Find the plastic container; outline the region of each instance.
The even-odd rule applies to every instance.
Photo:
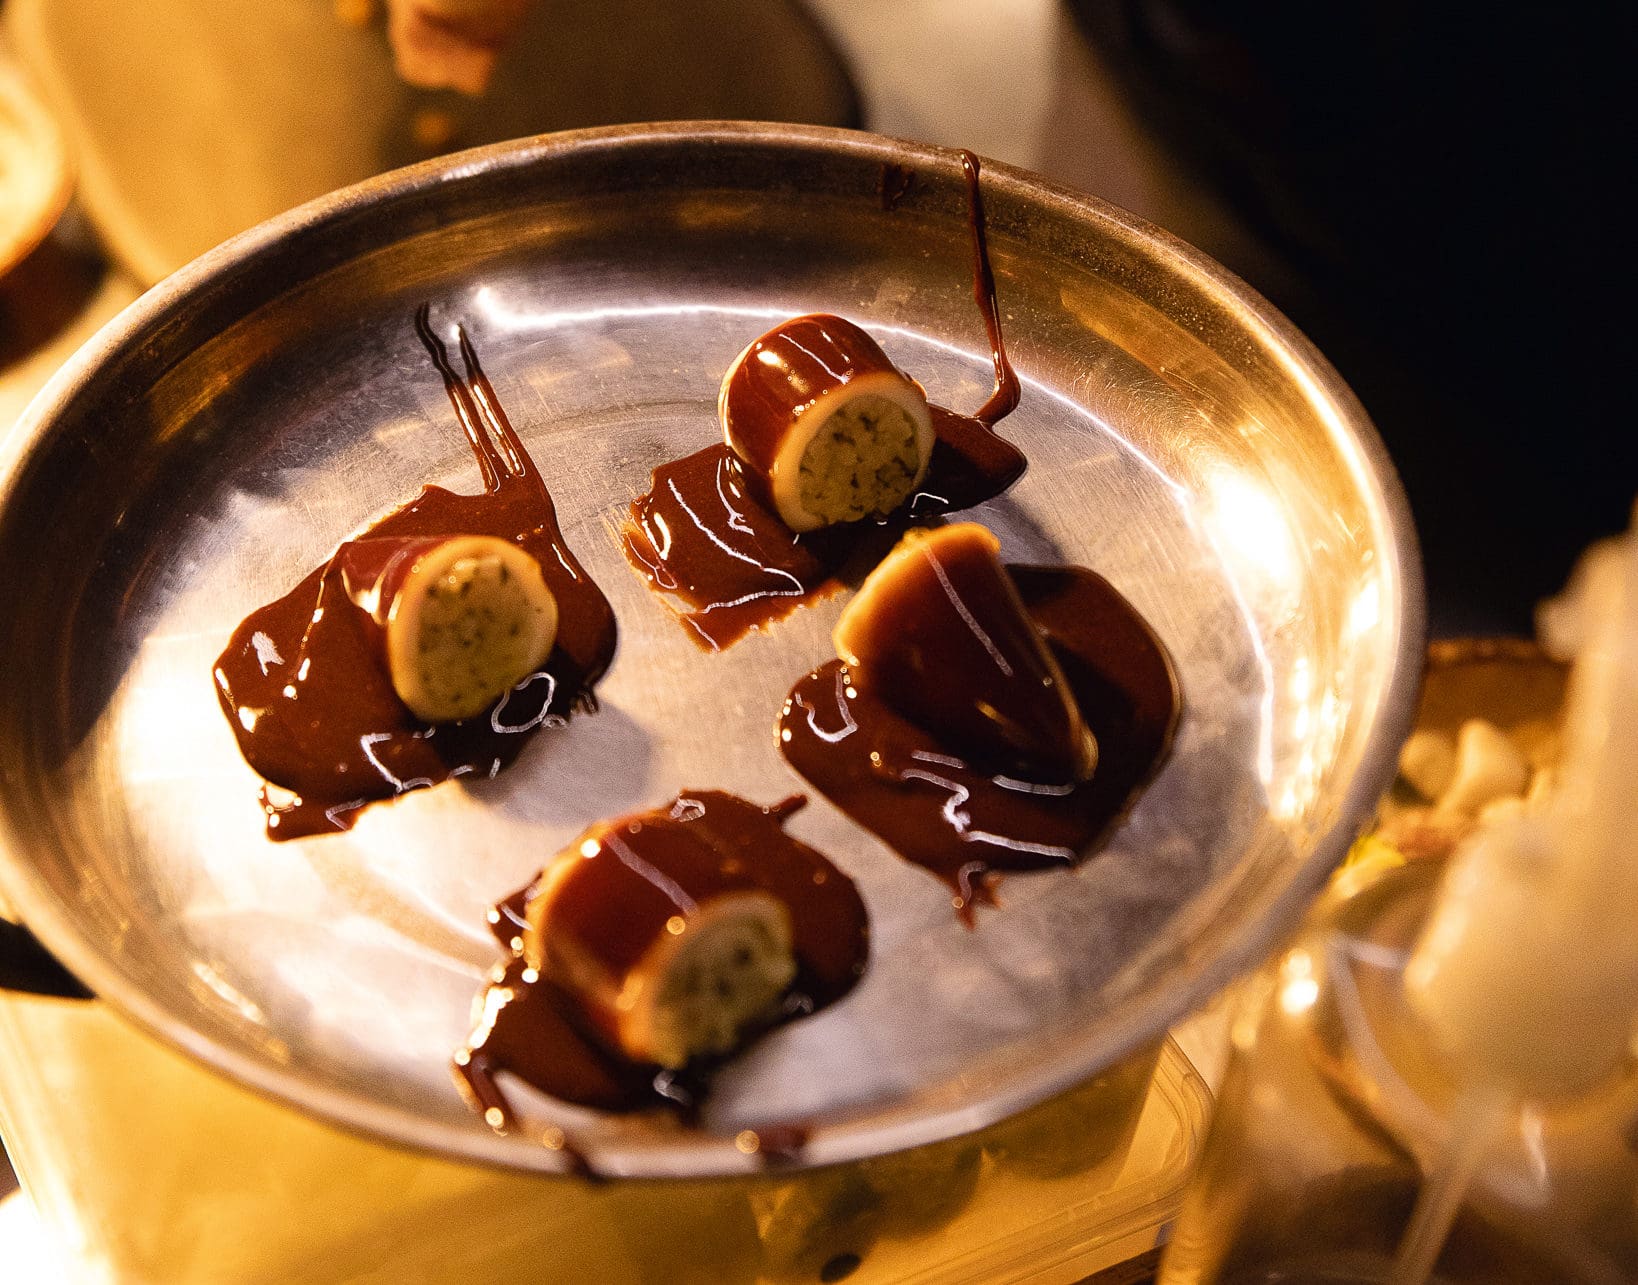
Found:
[[[45,1232],[59,1243],[75,1281],[132,1283],[461,1280],[468,1285],[529,1279],[620,1282],[757,1281],[1070,1282],[1148,1249],[1176,1210],[1203,1136],[1210,1100],[1204,1083],[1170,1040],[1080,1089],[974,1136],[895,1157],[796,1176],[740,1181],[604,1184],[509,1174],[412,1154],[340,1132],[229,1083],[142,1035],[101,1005],[7,996],[0,998],[0,1126]]]
[[[1627,1285],[1638,1280],[1638,854],[1632,831],[1638,729],[1638,542],[1598,554],[1603,571],[1587,576],[1573,618],[1556,605],[1542,617],[1562,635],[1567,620],[1580,635],[1566,699],[1562,666],[1514,647],[1432,655],[1419,730],[1434,732],[1472,717],[1506,729],[1517,750],[1556,749],[1535,765],[1530,794],[1546,773],[1541,796],[1497,800],[1438,855],[1403,840],[1433,826],[1456,784],[1443,787],[1431,822],[1385,816],[1399,838],[1372,837],[1314,908],[1291,945],[1247,984],[1212,1131],[1161,1268],[1162,1285],[1304,1281],[1457,1285]]]
[[[1322,901],[1290,948],[1248,984],[1211,1135],[1167,1252],[1160,1280],[1166,1285],[1247,1285],[1274,1281],[1389,1282],[1429,1178],[1462,1136],[1453,1123],[1461,1085],[1434,1051],[1403,1000],[1403,970],[1436,892],[1441,862],[1425,861],[1383,871],[1362,887],[1336,889]],[[1638,1277],[1638,1072],[1630,1069],[1563,1103],[1532,1102],[1512,1112],[1483,1138],[1432,1272],[1439,1285],[1618,1285]]]

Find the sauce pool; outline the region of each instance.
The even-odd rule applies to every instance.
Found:
[[[440,374],[483,477],[484,492],[466,496],[433,486],[344,545],[285,596],[254,611],[240,624],[213,668],[219,699],[248,764],[282,793],[262,787],[268,837],[277,840],[348,830],[367,804],[461,776],[492,777],[515,759],[530,735],[565,723],[573,710],[593,707],[592,687],[612,660],[616,635],[612,608],[563,541],[548,490],[506,416],[463,329],[458,338],[467,378],[457,377],[423,307],[417,313],[417,331]],[[379,623],[348,595],[347,550],[357,541],[411,540],[464,534],[487,535],[514,541],[537,560],[559,607],[559,632],[545,664],[479,717],[433,726],[414,717],[398,698],[387,672]]]
[[[1079,865],[1131,805],[1166,757],[1181,709],[1174,667],[1162,645],[1136,610],[1105,579],[1083,568],[1008,566],[1028,613],[1046,640],[1099,747],[1097,769],[1087,781],[1047,785],[994,773],[967,761],[929,732],[850,681],[846,665],[835,659],[802,678],[790,693],[778,725],[780,747],[791,766],[837,807],[911,862],[925,868],[949,885],[954,905],[970,925],[974,903],[991,901],[997,872]]]
[[[453,1060],[457,1082],[493,1127],[503,1131],[516,1128],[516,1116],[495,1078],[505,1071],[547,1094],[578,1105],[623,1112],[664,1108],[691,1120],[697,1114],[718,1059],[697,1061],[679,1072],[631,1060],[610,1048],[571,993],[525,964],[522,948],[532,885],[509,896],[489,913],[491,928],[508,953],[482,993],[472,1035]],[[821,854],[785,833],[784,821],[806,803],[800,795],[766,808],[720,791],[686,791],[669,804],[625,819],[620,840],[632,858],[664,872],[673,832],[689,827],[785,906],[789,914],[797,973],[774,1024],[805,1016],[843,997],[863,974],[868,954],[868,926],[864,904],[851,880]],[[776,1155],[782,1134],[772,1129],[768,1151]]]
[[[804,534],[793,533],[747,483],[741,463],[727,445],[719,443],[653,469],[650,491],[632,502],[620,533],[627,560],[672,606],[690,637],[705,650],[720,650],[840,587],[838,576],[849,561],[881,538],[882,525],[869,522],[834,526]],[[930,405],[936,439],[925,479],[888,524],[932,517],[973,506],[1004,492],[1023,474],[1027,461],[1020,450],[993,431],[994,425],[1018,405],[1021,386],[1005,352],[993,273],[988,254],[977,157],[961,153],[968,191],[974,296],[984,318],[996,376],[991,397],[971,416]],[[882,203],[889,208],[910,188],[914,176],[892,166],[883,173]],[[819,323],[823,318],[801,317],[790,326]]]

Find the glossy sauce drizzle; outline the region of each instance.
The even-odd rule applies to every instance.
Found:
[[[834,660],[803,678],[793,689],[779,723],[781,749],[794,768],[839,808],[908,860],[931,871],[951,887],[955,906],[970,924],[974,902],[993,900],[994,872],[1074,865],[1085,859],[1155,773],[1168,752],[1181,705],[1175,675],[1165,649],[1136,610],[1101,577],[1083,568],[1007,567],[1030,615],[1047,641],[1099,746],[1098,768],[1089,780],[1072,784],[1040,784],[984,771],[886,704],[855,687],[843,662]]]
[[[508,952],[483,993],[473,1035],[453,1061],[457,1081],[492,1126],[502,1131],[516,1128],[516,1117],[494,1077],[502,1070],[560,1100],[615,1112],[664,1107],[692,1119],[704,1098],[715,1063],[702,1062],[677,1072],[633,1061],[612,1050],[570,992],[526,966],[522,952],[530,884],[490,911],[491,928]],[[844,996],[862,975],[869,950],[865,908],[854,884],[822,855],[786,834],[782,824],[806,802],[799,796],[765,808],[719,791],[687,791],[666,806],[625,819],[620,840],[632,859],[665,874],[670,854],[681,846],[667,841],[678,827],[696,827],[714,849],[787,907],[798,975],[786,996],[778,1023],[810,1014]],[[623,956],[642,953],[626,942]]]
[[[533,732],[564,723],[574,708],[593,705],[591,689],[612,659],[616,634],[611,607],[563,541],[548,490],[501,407],[464,330],[458,332],[466,379],[457,376],[423,306],[417,314],[417,331],[439,372],[481,472],[484,492],[466,496],[428,485],[415,500],[348,541],[285,596],[258,609],[242,622],[214,666],[219,698],[249,765],[292,798],[261,790],[269,838],[284,839],[349,829],[364,805],[460,776],[492,777],[513,760]],[[432,726],[413,717],[395,693],[385,666],[380,622],[350,592],[348,566],[381,558],[378,545],[358,550],[360,542],[404,541],[465,533],[513,540],[536,559],[559,606],[559,631],[546,664],[481,716]]]
[[[839,587],[836,576],[861,547],[881,539],[881,527],[869,522],[795,535],[747,482],[739,460],[725,444],[717,444],[652,470],[651,490],[631,503],[621,539],[628,560],[650,585],[669,599],[691,637],[704,649],[719,650]],[[972,416],[931,405],[936,440],[926,478],[893,521],[930,517],[974,506],[1005,491],[1024,473],[1024,453],[994,432],[992,427],[1019,404],[1020,383],[1006,356],[987,242],[977,157],[962,152],[973,258],[973,291],[985,321],[995,373],[994,392]],[[915,177],[895,168],[883,174],[883,205],[896,203]],[[793,326],[814,321],[800,317]]]

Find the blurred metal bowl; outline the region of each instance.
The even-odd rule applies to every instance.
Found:
[[[236,0],[10,0],[0,10],[0,25],[60,116],[82,173],[80,199],[109,253],[144,284],[152,284],[226,238],[323,193],[435,155],[554,130],[662,119],[758,119],[854,127],[861,120],[857,95],[837,52],[803,6],[790,0],[693,0],[683,5],[645,0],[537,3],[501,56],[489,89],[480,97],[414,88],[395,76],[380,0]]]
[[[565,1161],[527,1134],[560,1125],[601,1173],[687,1176],[754,1168],[732,1143],[736,1129],[796,1120],[812,1130],[802,1161],[815,1165],[920,1144],[983,1126],[1082,1080],[1144,1043],[1266,951],[1311,897],[1387,784],[1415,705],[1424,619],[1413,534],[1393,471],[1361,409],[1319,355],[1262,301],[1194,250],[1104,204],[999,165],[984,170],[994,268],[1025,400],[1003,428],[1030,453],[1031,471],[1010,494],[977,510],[1013,559],[1094,566],[1146,613],[1178,663],[1186,709],[1172,758],[1101,854],[1076,870],[1010,877],[974,932],[957,924],[942,888],[820,802],[793,825],[858,879],[873,916],[872,969],[848,1000],[757,1043],[725,1072],[700,1127],[579,1111],[524,1093],[525,1135],[497,1137],[459,1100],[446,1067],[493,951],[481,914],[591,820],[710,785],[768,802],[797,787],[771,743],[770,722],[791,681],[828,652],[833,599],[718,657],[699,652],[622,561],[611,526],[656,463],[713,440],[717,379],[741,346],[780,316],[825,309],[856,317],[944,404],[975,405],[988,385],[988,351],[970,290],[965,197],[957,156],[941,149],[817,127],[682,123],[546,136],[422,164],[331,195],[223,244],[143,297],[88,345],[31,407],[0,458],[0,745],[2,882],[31,928],[100,995],[163,1037],[237,1079],[350,1127],[455,1156],[550,1171]],[[623,636],[596,715],[541,740],[498,781],[422,792],[371,812],[351,834],[273,846],[209,679],[212,661],[237,620],[321,561],[340,539],[433,480],[472,490],[472,463],[410,322],[427,299],[440,326],[462,321],[555,496],[566,536],[615,604]],[[879,197],[885,165],[913,169],[917,181],[892,210]]]
[[[0,61],[0,278],[28,256],[49,233],[63,213],[74,190],[73,174],[57,125],[31,89],[5,61]]]

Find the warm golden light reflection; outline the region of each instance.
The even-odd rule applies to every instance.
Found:
[[[1238,469],[1226,466],[1207,469],[1200,478],[1204,493],[1206,522],[1220,549],[1239,565],[1234,569],[1249,572],[1266,583],[1265,587],[1295,588],[1301,568],[1301,557],[1279,497]]]
[[[1313,686],[1312,664],[1306,656],[1298,656],[1292,659],[1290,681],[1288,685],[1288,697],[1292,710],[1292,736],[1299,741],[1306,739],[1309,734],[1312,718],[1311,698]]]
[[[1309,656],[1299,655],[1291,658],[1282,701],[1277,702],[1277,739],[1285,748],[1286,760],[1277,778],[1269,782],[1270,814],[1279,822],[1299,822],[1306,818],[1322,794],[1326,778],[1333,767],[1349,716],[1349,709],[1338,693],[1346,688],[1347,675],[1340,671],[1327,675],[1318,675]],[[1374,578],[1354,597],[1345,630],[1374,628],[1380,619],[1381,593]]]
[[[1371,574],[1364,581],[1349,607],[1345,636],[1350,640],[1356,640],[1372,632],[1381,623],[1382,613],[1380,578]]]
[[[1260,1015],[1266,1008],[1272,995],[1273,979],[1265,972],[1259,972],[1243,981],[1239,999],[1234,1008],[1229,1034],[1232,1047],[1241,1054],[1249,1054],[1256,1046]]]
[[[514,997],[514,992],[510,987],[492,986],[483,994],[481,1010],[474,1025],[474,1030],[470,1040],[472,1046],[479,1046],[488,1038],[501,1011]]]
[[[265,1014],[257,1005],[228,982],[210,964],[196,960],[191,966],[191,971],[211,992],[241,1015],[245,1020],[258,1026],[264,1026],[266,1022]]]
[[[1528,1103],[1519,1108],[1518,1125],[1531,1177],[1538,1190],[1545,1189],[1549,1181],[1550,1169],[1547,1148],[1548,1117],[1537,1103]]]
[[[1358,562],[1340,562],[1351,536],[1343,513],[1329,515],[1343,543],[1334,545],[1324,534],[1304,543],[1287,491],[1304,487],[1306,479],[1248,467],[1248,461],[1197,457],[1198,484],[1204,500],[1199,521],[1230,574],[1235,595],[1251,619],[1271,620],[1291,644],[1280,648],[1284,666],[1265,666],[1271,686],[1264,703],[1264,744],[1259,747],[1259,770],[1274,821],[1297,826],[1319,820],[1312,815],[1335,768],[1353,710],[1345,696],[1357,682],[1350,670],[1352,648],[1368,645],[1391,611],[1391,583],[1363,550]],[[1315,668],[1313,644],[1340,646],[1345,651],[1337,668]],[[1302,643],[1309,630],[1332,620],[1332,636]],[[1336,598],[1335,615],[1321,615],[1322,599]]]
[[[1277,820],[1289,822],[1300,819],[1317,793],[1319,777],[1310,747],[1316,715],[1313,698],[1315,679],[1312,664],[1308,657],[1300,655],[1292,658],[1285,696],[1285,708],[1289,710],[1288,740],[1302,748],[1296,762],[1292,764],[1279,788],[1271,794],[1271,811]]]
[[[1343,737],[1348,711],[1335,686],[1329,686],[1316,696],[1305,695],[1293,714],[1292,723],[1293,737],[1301,746],[1274,811],[1279,820],[1292,821],[1305,816],[1321,794],[1326,774],[1334,762]]]
[[[642,306],[605,306],[579,310],[519,308],[512,299],[504,299],[492,287],[483,286],[473,295],[473,305],[492,327],[503,331],[527,333],[580,328],[612,321],[711,315],[774,321],[788,318],[788,312],[773,308],[734,307],[719,305],[673,303]]]
[[[1291,981],[1281,990],[1281,1008],[1290,1015],[1297,1015],[1312,1007],[1317,999],[1319,991],[1318,982],[1312,978],[1302,978]]]
[[[1281,984],[1279,994],[1280,1008],[1289,1015],[1297,1016],[1311,1008],[1318,998],[1319,986],[1317,979],[1313,975],[1313,962],[1308,953],[1302,950],[1293,950],[1283,962],[1281,969]]]
[[[1271,627],[1276,633],[1303,621],[1306,610],[1307,551],[1297,540],[1284,498],[1274,481],[1247,467],[1247,461],[1201,454],[1194,457],[1198,495],[1195,523],[1221,559],[1231,593],[1247,622],[1265,622],[1251,629],[1252,645],[1264,684],[1261,694],[1256,772],[1277,818],[1298,816],[1306,806],[1305,791],[1285,779],[1282,747],[1290,745],[1291,729],[1271,656],[1263,645]],[[1306,718],[1304,694],[1295,701],[1296,718]],[[1312,675],[1299,675],[1296,681],[1312,683]]]

